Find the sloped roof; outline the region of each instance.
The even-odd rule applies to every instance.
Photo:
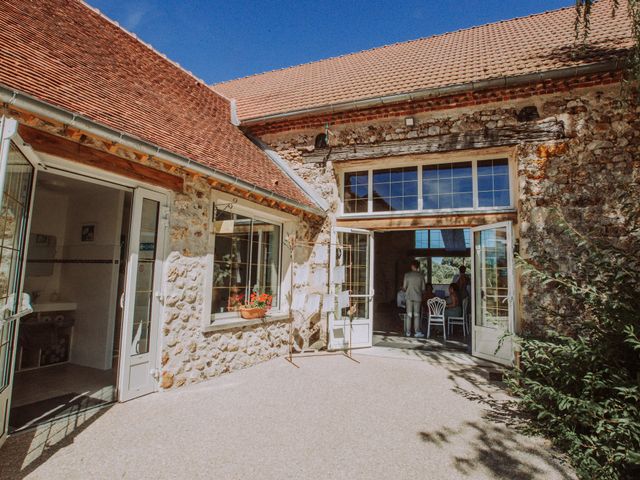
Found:
[[[1,1],[0,9],[0,84],[119,131],[139,138],[167,150],[307,206],[316,206],[297,185],[236,127],[230,123],[229,102],[214,92],[205,84],[79,0],[22,0],[18,2]]]
[[[391,45],[238,79],[213,85],[213,89],[227,97],[237,99],[239,116],[243,120],[335,104],[511,76],[516,76],[602,62],[619,56],[632,46],[631,25],[626,9],[626,2],[620,2],[620,9],[612,19],[612,0],[600,0],[593,6],[588,52],[577,56],[570,55],[575,49],[575,6]]]

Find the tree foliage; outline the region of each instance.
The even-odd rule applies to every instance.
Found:
[[[640,81],[640,0],[626,0],[628,7],[628,14],[631,20],[632,28],[632,33],[635,43],[635,47],[629,52],[627,68],[628,76],[627,81]],[[597,0],[576,0],[576,9],[575,28],[576,38],[586,42],[590,31],[590,22],[592,7]],[[612,16],[617,14],[620,9],[620,0],[612,0]]]
[[[626,192],[618,197],[620,223],[625,225],[625,234],[609,239],[588,223],[576,228],[559,208],[554,211],[553,220],[572,247],[567,252],[570,267],[560,271],[554,261],[543,257],[518,260],[527,280],[557,290],[565,296],[584,305],[583,328],[577,337],[564,336],[552,330],[543,336],[520,338],[521,363],[511,379],[513,390],[521,397],[520,408],[531,415],[535,429],[548,436],[571,457],[578,473],[582,478],[617,479],[640,478],[640,212],[636,197]]]

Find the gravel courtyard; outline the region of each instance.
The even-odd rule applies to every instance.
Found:
[[[191,387],[153,395],[84,415],[10,438],[0,452],[0,478],[77,479],[163,479],[167,478],[268,479],[300,478],[315,479],[555,479],[574,478],[569,467],[563,464],[542,439],[523,436],[505,424],[497,406],[507,398],[498,386],[487,381],[464,355],[459,361],[441,354],[424,355],[376,347],[354,355],[360,364],[338,354],[296,358],[297,368],[281,358]]]

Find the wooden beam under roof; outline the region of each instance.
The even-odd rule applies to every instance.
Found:
[[[25,142],[31,145],[34,150],[100,169],[132,179],[178,192],[182,192],[184,184],[183,178],[125,159],[104,151],[97,150],[61,137],[24,125],[20,125],[19,134]]]

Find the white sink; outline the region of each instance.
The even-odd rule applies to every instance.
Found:
[[[77,304],[72,302],[50,302],[46,303],[37,303],[32,305],[34,312],[41,312],[64,311],[71,311],[77,309]]]

